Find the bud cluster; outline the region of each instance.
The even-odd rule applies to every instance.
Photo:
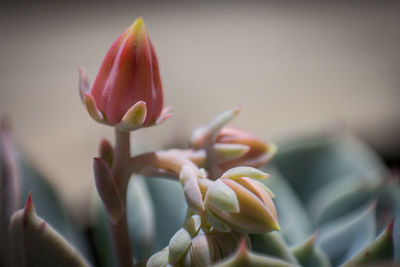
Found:
[[[114,148],[107,140],[101,140],[99,157],[94,159],[94,171],[97,190],[106,209],[119,264],[128,265],[131,258],[129,254],[129,242],[126,238],[125,216],[126,212],[126,187],[131,174],[136,172],[144,174],[165,174],[179,179],[184,193],[190,215],[182,228],[171,239],[168,247],[151,257],[147,262],[147,266],[181,265],[186,266],[207,266],[233,253],[237,248],[240,238],[248,238],[248,233],[262,233],[280,230],[277,214],[273,201],[274,195],[260,180],[267,178],[267,174],[257,169],[268,162],[275,153],[276,147],[271,143],[267,143],[244,130],[224,126],[239,114],[240,108],[231,109],[219,115],[208,124],[195,130],[190,140],[190,148],[185,150],[177,149],[144,154],[130,159],[129,131],[158,124],[169,117],[169,108],[163,108],[163,94],[157,57],[152,43],[147,34],[143,20],[139,18],[117,38],[108,51],[97,75],[92,88],[90,88],[85,70],[80,68],[80,87],[81,97],[91,117],[97,121],[116,128],[116,143]]]

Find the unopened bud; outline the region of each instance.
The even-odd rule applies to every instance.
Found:
[[[266,186],[255,180],[248,177],[235,177],[235,179],[221,178],[207,185],[208,187],[205,197],[205,205],[207,217],[210,224],[220,231],[227,231],[227,228],[242,233],[259,233],[280,230],[277,214],[272,198],[273,194],[270,190],[266,190]],[[203,183],[203,192],[205,191]]]
[[[160,123],[170,116],[167,109],[163,109],[163,95],[158,63],[153,45],[148,36],[142,18],[138,18],[127,30],[120,35],[110,48],[105,57],[96,78],[92,88],[90,88],[86,72],[82,67],[79,71],[80,77],[79,85],[82,99],[91,117],[97,121],[106,124],[114,126],[123,131],[131,131],[141,127],[145,127]]]
[[[245,146],[249,147],[248,151],[241,156],[226,162],[220,164],[219,166],[222,171],[225,171],[236,166],[244,165],[245,166],[249,166],[257,168],[269,162],[270,160],[276,152],[276,147],[274,144],[266,142],[256,137],[250,133],[244,130],[230,127],[223,127],[219,133],[216,139],[216,143],[221,144],[233,144]]]

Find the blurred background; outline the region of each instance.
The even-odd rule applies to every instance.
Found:
[[[190,133],[197,125],[205,123],[222,111],[239,104],[243,107],[241,115],[233,124],[252,131],[258,136],[275,142],[317,131],[328,131],[340,128],[349,129],[375,149],[391,166],[396,167],[400,154],[400,52],[400,4],[386,1],[348,1],[340,3],[257,1],[195,1],[100,2],[79,1],[47,2],[25,2],[1,3],[0,15],[0,113],[10,119],[15,140],[38,167],[42,168],[76,218],[82,222],[88,219],[87,211],[93,190],[92,157],[96,155],[98,142],[101,137],[113,138],[113,129],[96,123],[88,115],[78,96],[78,66],[86,66],[92,82],[110,44],[139,16],[143,17],[158,54],[164,88],[166,105],[173,106],[173,117],[162,125],[133,133],[133,145],[137,152],[163,148],[173,144],[186,145]]]

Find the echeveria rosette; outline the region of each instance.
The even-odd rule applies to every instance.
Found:
[[[138,18],[127,30],[123,32],[111,46],[106,55],[91,89],[84,69],[80,67],[80,90],[83,102],[92,118],[99,122],[109,125],[114,126],[123,131],[131,131],[142,127],[146,127],[161,123],[170,116],[168,107],[163,109],[163,96],[162,87],[157,57],[152,43],[147,34],[145,26],[142,18]]]

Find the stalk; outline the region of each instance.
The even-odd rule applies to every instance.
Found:
[[[115,146],[114,150],[115,160],[111,172],[114,180],[120,193],[125,207],[126,207],[126,201],[127,189],[130,176],[131,175],[128,169],[128,165],[130,157],[130,136],[129,132],[123,132],[115,128]],[[114,254],[119,267],[131,267],[133,264],[133,253],[129,237],[129,234],[127,222],[126,211],[117,223],[112,223],[109,219],[108,221],[113,244]]]

